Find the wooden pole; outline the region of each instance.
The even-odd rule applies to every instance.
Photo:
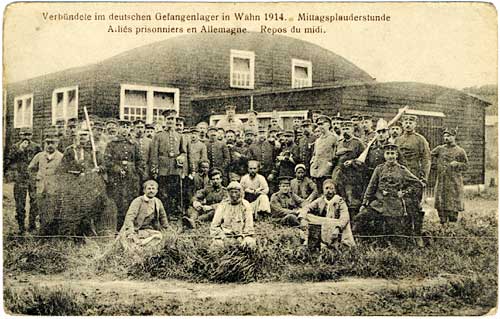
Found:
[[[84,106],[84,110],[85,118],[89,132],[92,149],[92,155],[95,168],[98,168],[97,160],[96,155],[96,149],[93,136],[92,129],[89,118],[86,106]]]

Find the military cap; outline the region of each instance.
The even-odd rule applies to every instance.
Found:
[[[301,121],[301,125],[304,126],[308,126],[312,125],[312,121],[309,119],[305,119]]]
[[[457,130],[455,129],[446,128],[444,129],[442,134],[444,135],[446,134],[454,136],[458,135],[457,134]]]
[[[118,125],[118,121],[115,119],[108,119],[106,122],[106,126],[108,126],[110,124]]]
[[[222,127],[216,127],[217,131],[221,131],[225,132],[225,129]]]
[[[209,178],[211,178],[216,175],[221,175],[222,177],[222,171],[217,168],[212,168],[208,173]]]
[[[170,117],[175,116],[177,115],[177,111],[175,109],[171,108],[167,109],[165,109],[162,113],[163,116],[166,117]]]
[[[249,114],[251,114],[258,115],[258,112],[254,110],[250,110],[246,113]]]
[[[145,121],[141,119],[138,119],[134,121],[133,123],[134,125],[143,124],[144,126],[145,122]]]
[[[240,183],[235,181],[233,181],[229,183],[227,187],[226,187],[228,191],[234,189],[240,190],[241,192],[242,188],[242,187]]]
[[[280,176],[279,178],[278,176],[279,184],[290,184],[290,182],[292,179],[292,177],[288,176]]]
[[[99,128],[103,129],[104,128],[104,124],[101,120],[98,120],[94,121],[94,128]]]
[[[190,127],[191,134],[192,133],[199,133],[201,131],[198,127],[194,126],[195,127]]]
[[[249,128],[248,128],[244,130],[244,134],[247,135],[252,134],[250,135],[255,135],[255,131]]]
[[[303,169],[304,171],[306,170],[306,166],[303,164],[297,164],[295,167],[294,171],[296,172],[298,169]]]
[[[217,131],[218,128],[214,126],[209,126],[207,130],[207,132],[213,131]]]
[[[351,121],[350,120],[346,121],[343,121],[341,125],[343,127],[353,127],[354,125],[355,124]]]
[[[319,124],[327,122],[331,124],[331,121],[329,117],[325,115],[323,115],[319,117],[316,121],[317,124]]]
[[[372,120],[373,118],[373,116],[369,115],[362,115],[361,118],[363,120]]]
[[[285,130],[283,133],[283,135],[288,136],[294,136],[294,132],[291,130]]]
[[[75,118],[71,118],[67,120],[67,126],[70,127],[76,127],[77,125],[77,119]]]
[[[269,133],[274,132],[279,132],[279,129],[278,128],[274,126],[270,126],[268,130]]]
[[[267,132],[267,129],[263,126],[259,126],[258,128],[258,132]]]
[[[185,127],[182,132],[184,134],[188,134],[193,132],[193,129],[189,127]]]
[[[401,116],[401,120],[404,121],[404,120],[417,121],[418,119],[419,118],[415,115],[408,114],[404,114]]]
[[[320,110],[316,110],[312,111],[312,114],[322,114],[324,113]]]
[[[277,134],[276,134],[278,137],[285,134],[285,131],[283,130],[277,130]]]
[[[176,117],[176,122],[185,122],[185,118],[180,116]]]
[[[56,127],[50,127],[46,129],[45,129],[43,133],[44,140],[47,141],[55,141],[59,140],[59,135]]]
[[[32,135],[33,133],[33,132],[32,128],[27,127],[25,128],[21,128],[19,134],[22,135]]]
[[[398,150],[398,146],[396,144],[390,143],[383,146],[384,151],[396,151]]]
[[[229,128],[226,130],[225,131],[226,134],[230,132],[234,133],[235,134],[236,134],[235,130],[234,130],[230,128]]]
[[[225,108],[225,110],[236,110],[236,106],[234,105],[226,105]]]
[[[362,117],[360,113],[356,113],[354,114],[349,118],[353,121],[358,121],[362,119]]]
[[[130,121],[126,120],[119,120],[118,123],[120,126],[126,126],[126,127],[130,126]]]
[[[155,128],[154,124],[146,124],[145,127],[145,129],[154,129]]]

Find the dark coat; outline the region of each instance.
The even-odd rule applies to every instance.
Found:
[[[177,157],[186,153],[185,145],[182,134],[179,133],[172,129],[159,132],[153,139],[151,149],[151,167],[156,167],[159,169],[158,176],[181,175],[182,171],[178,166]],[[183,164],[187,166],[187,163]]]

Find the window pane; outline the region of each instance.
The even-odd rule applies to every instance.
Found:
[[[153,95],[154,98],[153,103],[153,107],[159,109],[174,108],[174,93],[164,92],[154,92]]]
[[[21,100],[17,100],[16,105],[16,111],[15,126],[22,126],[23,122],[23,105],[22,107],[23,101]]]
[[[147,106],[147,93],[146,91],[132,90],[125,90],[125,105],[130,106]]]
[[[30,98],[26,99],[24,114],[24,125],[31,126],[31,116],[32,100],[33,99]]]
[[[233,60],[233,71],[238,72],[250,72],[250,59],[246,59],[234,57]]]
[[[308,71],[307,67],[297,66],[295,66],[295,77],[297,78],[308,79]]]
[[[77,118],[78,116],[77,109],[77,105],[76,90],[69,90],[67,93],[68,97],[67,116],[67,118]]]
[[[58,92],[56,95],[56,104],[55,115],[56,119],[63,118],[64,114],[63,112],[64,108],[63,101],[64,103],[64,93],[62,92]]]

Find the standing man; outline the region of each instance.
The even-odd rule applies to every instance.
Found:
[[[304,165],[307,173],[309,174],[310,170],[311,161],[313,154],[314,144],[317,138],[313,135],[312,128],[312,124],[311,120],[307,119],[300,122],[303,130],[303,135],[298,141],[298,154],[299,156],[297,162]]]
[[[332,118],[332,132],[339,140],[341,137],[341,129],[343,120],[341,116],[340,118],[340,115],[338,115]]]
[[[251,204],[253,212],[255,219],[258,216],[264,216],[270,214],[271,211],[268,194],[269,192],[269,188],[266,180],[263,175],[258,174],[259,166],[259,162],[251,159],[248,163],[248,174],[244,175],[241,179],[240,183],[244,193],[244,198]]]
[[[145,122],[140,119],[134,122],[135,130],[135,142],[138,144],[141,157],[144,163],[144,171],[141,173],[142,177],[140,185],[142,186],[144,182],[149,179],[150,165],[150,151],[151,147],[152,139],[145,135]]]
[[[336,137],[330,132],[330,119],[326,116],[321,116],[317,121],[320,136],[315,140],[313,153],[311,161],[310,174],[316,181],[317,188],[318,190],[322,189],[322,186],[325,179],[331,178],[334,160],[338,142]]]
[[[282,133],[283,138],[283,142],[279,144],[281,144],[281,149],[279,154],[276,158],[277,165],[278,171],[278,176],[290,176],[294,175],[294,170],[296,162],[299,157],[298,152],[298,148],[294,142],[294,134],[292,130],[287,130]]]
[[[235,117],[236,113],[236,106],[232,105],[227,105],[225,108],[226,112],[226,116],[221,119],[217,124],[216,126],[217,128],[221,127],[225,130],[231,129],[235,131],[241,131],[243,128],[243,124],[240,120]]]
[[[395,124],[391,126],[389,130],[390,138],[390,142],[393,143],[395,142],[396,138],[397,138],[402,135],[402,128],[400,125],[396,124]]]
[[[208,127],[208,123],[202,121],[197,124],[196,127],[198,129],[199,137],[200,141],[204,143],[207,141],[207,135]]]
[[[449,222],[456,222],[458,218],[458,212],[463,211],[464,209],[463,197],[464,193],[463,178],[462,173],[468,169],[468,159],[465,150],[456,144],[456,130],[450,129],[445,129],[443,133],[444,144],[436,147],[432,150],[431,155],[434,161],[437,172],[437,178],[435,188],[435,207],[438,212],[441,224]]]
[[[415,131],[417,124],[417,116],[413,115],[402,115],[402,123],[404,132],[401,136],[395,139],[395,144],[398,145],[405,166],[418,178],[426,185],[430,171],[431,159],[431,155],[429,145],[426,139]],[[416,195],[416,202],[410,202],[409,205],[414,205],[415,209],[409,210],[417,215],[413,216],[413,226],[417,235],[421,233],[422,224],[425,213],[422,209],[421,202],[423,198],[423,187],[420,193]],[[419,236],[417,243],[419,246],[423,246],[423,241]]]
[[[175,123],[176,111],[173,109],[168,109],[163,112],[165,119],[165,130],[156,134],[152,142],[151,159],[151,174],[157,179],[161,192],[159,197],[166,206],[167,210],[173,219],[182,215],[178,207],[181,203],[180,195],[182,166],[188,165],[182,161],[186,153],[185,144],[182,135],[175,131]]]
[[[35,224],[35,218],[37,214],[37,210],[35,200],[35,186],[30,177],[28,167],[33,157],[41,151],[41,146],[32,141],[33,134],[31,128],[22,128],[19,133],[20,137],[20,141],[15,144],[10,151],[9,158],[14,174],[14,197],[16,205],[16,219],[18,223],[19,231],[21,234],[25,232],[26,203],[27,195],[29,195],[30,203],[30,229],[34,230]]]
[[[257,117],[258,113],[255,111],[251,110],[247,113],[247,117],[248,119],[246,123],[245,122],[244,130],[250,130],[254,132],[254,134],[257,134],[258,128],[258,121]]]
[[[216,168],[224,172],[227,169],[230,158],[228,147],[224,143],[219,141],[216,139],[217,133],[217,128],[212,126],[208,128],[208,139],[205,144],[207,149],[207,156],[210,163],[210,169]]]
[[[74,144],[75,142],[77,127],[77,119],[75,118],[71,118],[67,120],[67,127],[65,136],[61,138],[60,143],[60,149],[61,149],[63,153],[65,149],[70,146]]]
[[[44,132],[44,151],[40,152],[34,156],[27,169],[34,174],[36,183],[36,197],[34,198],[40,215],[40,225],[41,233],[45,233],[53,212],[57,195],[57,188],[58,180],[55,174],[56,170],[60,163],[63,156],[63,154],[57,150],[57,147],[59,139],[57,129],[57,128]],[[30,212],[29,223],[30,227],[30,231],[35,229],[35,214]]]
[[[145,137],[146,137],[152,140],[154,138],[155,132],[155,128],[153,124],[146,124],[145,127]]]
[[[362,117],[362,121],[361,125],[363,130],[363,137],[362,141],[365,147],[375,136],[375,132],[373,129],[373,124],[372,117],[368,115],[366,115]]]
[[[187,154],[189,166],[189,176],[192,178],[197,171],[199,166],[200,161],[204,161],[208,160],[207,150],[207,146],[199,139],[200,134],[200,130],[196,127],[192,129],[190,136],[190,141],[188,145],[188,154]]]
[[[248,158],[251,160],[257,160],[260,164],[260,174],[267,178],[268,178],[272,171],[277,153],[277,149],[275,143],[267,140],[266,134],[266,130],[264,127],[260,127],[258,133],[257,142],[250,145],[248,152]]]

